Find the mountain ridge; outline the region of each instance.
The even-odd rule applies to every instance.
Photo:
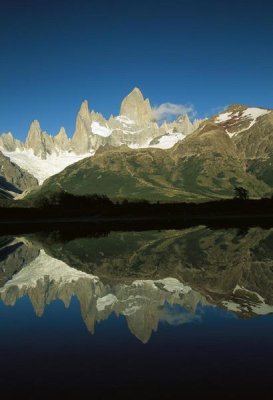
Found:
[[[75,162],[74,157],[78,160],[93,155],[100,147],[105,145],[118,146],[125,144],[133,148],[146,147],[150,146],[164,148],[170,147],[195,129],[201,121],[196,120],[192,123],[188,118],[177,119],[175,122],[158,125],[153,118],[152,111],[149,100],[144,98],[139,88],[134,88],[122,101],[120,109],[120,115],[106,119],[100,113],[89,110],[88,100],[83,100],[76,118],[74,135],[69,139],[63,126],[55,136],[53,136],[44,131],[36,119],[31,124],[25,142],[15,139],[10,132],[0,135],[0,150],[22,168],[26,168],[28,162],[32,165],[33,159],[38,160],[37,167],[39,171],[40,160],[48,160],[49,165],[52,157],[62,159],[59,166],[53,172],[59,172],[65,167]],[[41,184],[44,179],[38,170],[36,176]],[[49,167],[47,177],[52,176],[52,171]],[[29,172],[35,175],[35,168],[30,168]]]
[[[165,122],[160,125],[155,121],[149,99],[145,99],[139,88],[134,88],[122,101],[119,115],[105,120],[102,114],[89,109],[88,101],[84,100],[77,115],[74,135],[69,139],[63,126],[55,137],[42,130],[38,120],[32,122],[25,143],[20,142],[9,133],[0,136],[0,147],[5,157],[38,178],[40,184],[45,184],[37,191],[41,195],[56,186],[78,195],[91,194],[106,194],[112,198],[118,198],[158,200],[194,201],[199,199],[224,198],[231,197],[235,186],[244,186],[252,197],[269,196],[273,187],[273,175],[271,171],[273,160],[273,112],[269,109],[233,104],[223,111],[207,119],[191,121],[186,113],[172,122]]]
[[[112,147],[103,148],[92,157],[83,160],[67,168],[57,175],[47,179],[36,195],[41,196],[49,192],[61,189],[77,195],[104,194],[115,200],[120,198],[135,199],[146,199],[152,201],[185,201],[191,201],[234,197],[234,186],[244,186],[252,197],[258,197],[269,195],[272,189],[264,182],[248,172],[245,159],[241,157],[236,144],[228,134],[223,126],[209,120],[202,123],[199,128],[171,148],[165,150],[152,148],[144,149],[131,149],[125,146],[118,148]]]

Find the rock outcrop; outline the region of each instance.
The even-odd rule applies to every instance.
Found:
[[[5,198],[12,198],[18,194],[22,193],[25,190],[37,186],[38,182],[36,178],[32,175],[27,172],[14,163],[11,162],[8,157],[4,156],[5,155],[0,151],[0,197]]]
[[[153,117],[149,99],[144,99],[144,98],[141,92],[138,88],[134,88],[132,92],[127,96],[124,99],[121,104],[120,111],[120,116],[124,116],[138,124],[143,124],[152,122]]]
[[[10,152],[12,152],[18,150],[23,150],[24,146],[24,144],[20,141],[14,138],[11,132],[7,132],[9,133],[3,133],[0,137],[0,147]]]
[[[25,149],[32,150],[34,155],[42,159],[46,159],[48,155],[57,154],[62,151],[68,151],[70,148],[70,142],[67,136],[64,128],[61,128],[58,134],[54,138],[46,132],[41,129],[39,122],[36,120],[31,123],[29,131],[27,137],[25,145]]]
[[[55,145],[54,147],[61,152],[69,151],[71,150],[71,146],[70,141],[67,135],[64,127],[61,127],[61,128],[57,135],[53,138],[54,144]]]

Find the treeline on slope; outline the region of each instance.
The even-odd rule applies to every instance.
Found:
[[[273,199],[249,199],[247,190],[240,187],[235,189],[235,197],[231,199],[217,200],[201,203],[187,203],[183,202],[167,203],[151,203],[145,200],[133,201],[124,200],[116,201],[111,200],[105,195],[92,195],[78,196],[61,190],[50,194],[32,204],[22,201],[16,201],[16,207],[10,207],[4,202],[0,208],[0,217],[2,221],[10,219],[17,220],[57,218],[90,217],[105,218],[109,217],[126,218],[137,218],[141,217],[149,219],[156,218],[178,219],[203,218],[210,218],[235,215],[235,216],[250,215],[273,215]]]
[[[76,195],[63,190],[60,190],[55,192],[49,192],[46,196],[34,200],[32,204],[35,208],[45,209],[52,208],[62,209],[99,210],[118,208],[132,208],[145,209],[151,207],[159,206],[160,202],[151,202],[145,199],[131,200],[124,199],[115,201],[110,199],[106,194],[77,195]],[[249,192],[243,187],[239,186],[234,188],[234,198],[237,199],[245,200],[249,199]],[[172,204],[192,204],[187,202],[180,202],[176,201]],[[168,204],[168,202],[164,202],[160,205],[166,204]]]

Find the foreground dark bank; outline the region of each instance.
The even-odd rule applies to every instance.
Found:
[[[273,230],[254,227],[247,229],[212,229],[202,225],[179,230],[112,232],[98,232],[88,236],[72,230],[42,232],[20,235],[5,235],[0,237],[0,346],[1,360],[0,371],[1,393],[5,398],[50,399],[160,399],[202,398],[219,399],[271,399],[273,356]]]
[[[120,203],[114,203],[105,196],[80,197],[70,195],[57,203],[46,202],[35,207],[25,206],[18,202],[15,207],[0,207],[0,231],[17,233],[56,229],[79,229],[84,232],[90,230],[98,231],[119,230],[179,229],[191,226],[205,225],[213,227],[242,227],[254,226],[269,227],[273,226],[273,199],[250,199],[230,199],[200,203],[151,203],[147,201],[129,202],[125,200]]]

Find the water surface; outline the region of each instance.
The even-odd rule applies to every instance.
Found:
[[[30,399],[45,398],[85,398],[84,393],[95,399],[117,398],[160,399],[189,397],[194,398],[270,398],[273,362],[273,230],[256,228],[246,229],[212,230],[202,226],[181,230],[134,232],[114,232],[101,236],[93,234],[83,237],[60,232],[28,234],[23,236],[3,236],[0,240],[0,349],[1,359],[0,374],[1,390],[14,398],[17,393]]]

